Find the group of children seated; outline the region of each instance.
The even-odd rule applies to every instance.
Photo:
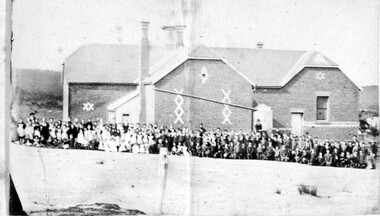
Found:
[[[242,131],[222,131],[218,128],[207,131],[201,123],[198,129],[192,131],[188,128],[176,128],[172,125],[168,127],[153,125],[109,122],[103,123],[101,119],[94,120],[88,119],[88,121],[75,119],[66,121],[49,119],[49,122],[44,118],[40,121],[32,113],[26,121],[20,120],[17,127],[18,143],[30,146],[71,149],[79,149],[100,150],[110,152],[124,152],[152,154],[158,154],[161,147],[166,147],[170,155],[179,155],[231,159],[245,159],[268,160],[287,162],[293,162],[318,166],[365,168],[370,164],[371,168],[375,169],[375,160],[377,156],[377,143],[366,143],[359,141],[355,135],[351,141],[333,141],[326,139],[322,140],[309,135],[299,136],[288,135],[277,130],[272,131],[269,135],[264,131],[259,130],[247,133]]]

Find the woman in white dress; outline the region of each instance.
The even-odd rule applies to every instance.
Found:
[[[125,135],[125,144],[126,150],[127,152],[131,152],[132,151],[131,138],[131,133],[129,129]]]
[[[86,139],[85,138],[84,133],[83,129],[84,131],[83,127],[80,126],[79,131],[78,129],[78,133],[77,142],[78,142],[80,147],[83,148],[87,149],[88,147],[88,143]]]
[[[49,137],[51,142],[53,142],[57,139],[56,128],[56,124],[50,124],[49,127],[49,133],[50,137]]]
[[[105,140],[104,136],[105,138],[104,131],[102,130],[98,130],[97,132],[98,136],[99,146],[98,145],[98,150],[104,151],[105,149],[104,140]]]
[[[143,144],[141,145],[145,146],[143,148],[143,152],[142,151],[140,146],[140,153],[144,153],[149,153],[149,141],[147,132],[144,132],[143,134],[143,138],[142,140]]]
[[[62,130],[61,137],[62,141],[64,141],[68,140],[68,133],[67,135],[68,127],[65,125],[62,126]]]
[[[62,139],[62,129],[60,125],[58,123],[57,126],[55,128],[56,137],[58,142],[61,143]]]
[[[138,144],[136,143],[137,144],[133,144],[132,147],[132,153],[139,153],[140,152],[140,148]]]
[[[110,143],[111,136],[109,131],[105,128],[103,131],[103,145],[104,151],[109,152],[110,150],[109,141]]]
[[[18,125],[17,129],[17,133],[19,138],[19,144],[22,144],[20,145],[24,144],[25,138],[25,125],[22,119],[20,119]]]
[[[136,137],[137,143],[138,145],[142,145],[143,143],[143,137],[142,132],[138,132]]]
[[[137,137],[136,133],[132,130],[131,136],[130,138],[130,142],[132,150],[132,153],[138,153],[139,151],[139,147],[137,143]]]
[[[38,124],[39,123],[35,124],[32,125],[34,129],[34,133],[33,136],[36,137],[40,138],[41,137],[40,128]]]

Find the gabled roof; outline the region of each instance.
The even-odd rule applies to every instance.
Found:
[[[140,49],[140,45],[118,45],[96,44],[88,44],[90,45],[85,45],[79,48],[65,60],[65,81],[71,83],[132,83],[134,79],[138,76],[139,69]],[[165,51],[163,47],[151,47],[150,52],[150,59],[152,65],[163,56]]]
[[[138,89],[136,90],[135,90],[126,94],[126,95],[113,102],[109,105],[107,106],[107,110],[111,111],[116,109],[125,103],[139,95],[139,89]]]
[[[154,84],[164,77],[185,61],[189,59],[214,59],[222,61],[229,66],[242,77],[248,82],[253,85],[257,85],[250,79],[241,71],[232,64],[225,58],[213,49],[203,45],[199,45],[189,50],[185,48],[181,48],[177,50],[174,54],[157,62],[157,64],[153,66],[150,70],[151,76],[145,79],[144,82],[150,82]]]
[[[304,67],[333,67],[338,68],[338,65],[330,59],[315,51],[301,51],[281,50],[233,48],[207,47],[200,44],[187,52],[183,49],[171,57],[168,58],[163,61],[158,61],[157,65],[153,66],[150,71],[152,75],[143,81],[155,83],[161,79],[181,64],[188,59],[196,58],[197,59],[218,59],[223,61],[245,79],[253,85],[269,87],[282,87],[301,71]]]
[[[274,50],[264,49],[255,49],[233,48],[215,48],[214,49],[221,54],[224,58],[228,59],[231,63],[241,71],[246,74],[247,77],[255,82],[259,86],[280,86],[281,81],[284,77],[297,62],[305,53],[305,51]]]
[[[146,82],[157,82],[188,59],[211,59],[220,60],[229,66],[241,76],[253,85],[265,87],[281,87],[285,85],[305,67],[329,67],[338,68],[338,64],[316,51],[273,50],[269,49],[235,48],[209,47],[202,45],[197,45],[190,49],[183,47],[177,49],[170,52],[165,52],[164,48],[151,46],[150,53],[150,76],[143,81]],[[70,83],[138,83],[140,45],[108,45],[92,44],[90,45],[84,45],[67,58],[65,64],[65,81]]]
[[[283,78],[280,84],[280,86],[284,86],[304,68],[307,67],[330,67],[337,68],[340,66],[334,62],[320,53],[316,51],[309,51],[304,53],[301,57],[288,72]]]

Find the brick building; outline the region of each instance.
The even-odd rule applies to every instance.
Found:
[[[141,45],[84,45],[66,59],[63,75],[64,95],[64,119],[69,117],[115,119],[119,122],[128,121],[132,122],[157,123],[168,125],[173,124],[177,127],[185,127],[195,128],[202,122],[206,127],[251,130],[259,117],[264,123],[265,129],[278,128],[291,131],[296,134],[302,134],[308,132],[313,135],[322,137],[339,138],[347,137],[356,133],[358,125],[359,97],[360,88],[351,81],[339,68],[337,64],[317,51],[270,50],[259,47],[255,49],[209,47],[202,45],[185,47],[183,43],[184,26],[167,26],[163,29],[168,32],[169,43],[162,47],[150,46],[148,38],[148,23],[143,22]],[[174,32],[176,35],[177,41],[172,41]]]

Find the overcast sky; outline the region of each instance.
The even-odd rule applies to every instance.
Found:
[[[196,41],[209,46],[232,47],[254,47],[258,41],[264,42],[264,48],[271,49],[308,50],[317,50],[336,62],[346,74],[360,85],[377,84],[378,36],[378,0],[241,0],[237,1],[223,0],[190,0],[196,3],[196,11],[192,29],[195,33]],[[159,28],[168,22],[174,10],[178,13],[181,0],[148,0],[144,1],[135,0],[14,0],[13,19],[14,42],[13,53],[13,68],[31,68],[61,71],[64,59],[83,44],[96,43],[119,44],[139,44],[140,34],[140,20],[150,20],[150,41],[156,45],[163,45],[165,40],[165,33]]]

